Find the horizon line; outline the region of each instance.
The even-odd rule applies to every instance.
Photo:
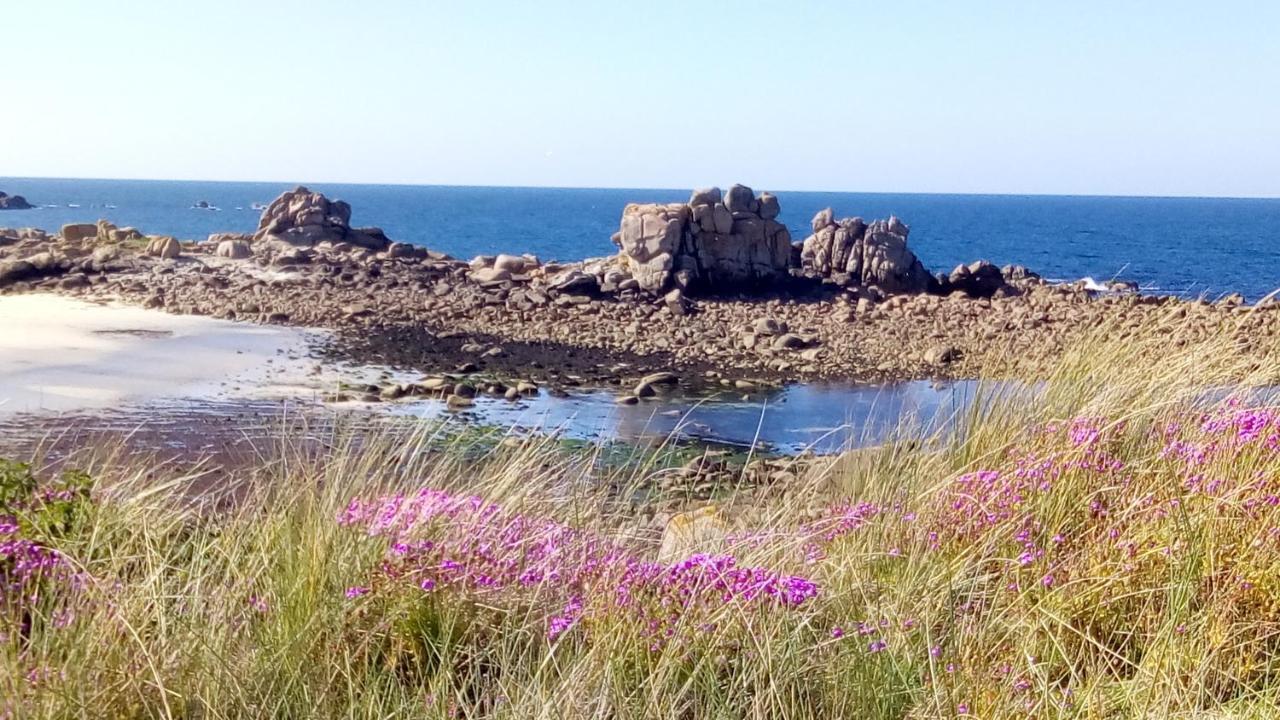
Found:
[[[48,181],[153,182],[157,183],[178,182],[221,184],[262,184],[294,187],[312,185],[339,185],[369,187],[415,187],[438,188],[572,190],[623,190],[677,192],[690,192],[706,185],[682,188],[668,187],[567,185],[510,185],[458,184],[423,182],[381,182],[312,180],[308,181],[286,180],[242,180],[138,177],[82,177],[22,175],[0,176],[0,181],[21,181],[25,180]],[[936,191],[796,189],[767,189],[772,193],[818,193],[868,195],[907,195],[993,197],[1047,197],[1070,198],[1248,200],[1280,200],[1278,195],[1138,194],[1120,194],[1069,192]],[[756,192],[766,191],[749,185]]]

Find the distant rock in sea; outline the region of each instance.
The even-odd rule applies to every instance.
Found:
[[[35,208],[22,196],[18,195],[10,196],[3,192],[0,192],[0,210],[22,210]]]

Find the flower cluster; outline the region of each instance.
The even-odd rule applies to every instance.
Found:
[[[818,587],[806,578],[781,574],[770,569],[740,565],[735,556],[697,554],[671,565],[648,560],[620,542],[552,520],[510,512],[477,496],[456,496],[429,487],[410,495],[397,495],[370,501],[355,498],[338,517],[339,524],[387,539],[387,552],[374,582],[346,590],[347,598],[359,598],[387,581],[396,589],[413,588],[416,592],[542,607],[547,618],[546,636],[553,641],[576,627],[618,619],[632,620],[655,650],[664,647],[678,632],[714,622],[717,611],[729,607],[756,606],[786,610],[799,607],[817,595]]]

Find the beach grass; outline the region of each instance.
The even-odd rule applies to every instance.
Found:
[[[84,459],[84,474],[8,462],[0,470],[0,717],[358,718],[1023,718],[1274,717],[1280,698],[1280,413],[1255,389],[1275,380],[1276,367],[1234,354],[1224,340],[1172,348],[1156,332],[1119,342],[1099,334],[1032,390],[992,386],[945,432],[811,460],[790,488],[724,490],[723,515],[679,557],[658,559],[661,531],[650,480],[666,466],[669,449],[637,449],[626,463],[596,448],[531,437],[479,444],[465,433],[442,445],[438,429],[264,448],[261,462],[220,472],[141,461],[101,450]]]

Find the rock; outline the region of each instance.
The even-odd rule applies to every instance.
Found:
[[[776,337],[772,344],[772,348],[779,350],[790,350],[805,348],[806,343],[802,338],[794,334],[788,333]]]
[[[787,324],[783,321],[779,321],[770,317],[757,319],[753,324],[752,329],[758,335],[780,335],[788,332]]]
[[[669,520],[664,528],[658,559],[662,563],[673,563],[697,553],[713,554],[719,550],[730,530],[725,514],[716,506],[710,505],[690,512],[678,513]]]
[[[1005,277],[1001,270],[987,261],[979,261],[966,265],[961,265],[954,269],[940,289],[940,294],[958,291],[963,292],[970,297],[979,298],[989,298],[994,296],[998,291],[1006,286]]]
[[[522,395],[536,395],[538,392],[538,386],[532,382],[526,381],[519,381],[516,386],[516,390]]]
[[[474,386],[466,383],[457,383],[453,389],[452,395],[465,398],[473,398],[477,394]]]
[[[217,244],[215,252],[216,256],[224,258],[235,259],[244,259],[249,257],[253,254],[250,245],[246,242],[242,240],[223,240]]]
[[[525,258],[521,257],[504,254],[500,254],[495,259],[493,265],[493,269],[505,270],[513,274],[518,274],[524,272],[528,262]]]
[[[704,206],[713,206],[722,202],[722,194],[720,188],[716,187],[708,187],[710,188],[695,189],[692,193],[691,197],[688,203],[691,207]]]
[[[622,395],[617,398],[615,402],[618,404],[627,405],[634,405],[639,402],[639,398],[634,395]]]
[[[919,293],[929,288],[932,278],[914,254],[907,247],[908,227],[895,217],[866,224],[859,218],[845,218],[835,222],[829,207],[816,214],[811,223],[813,234],[804,240],[800,256],[801,268],[809,274],[826,278],[844,278],[863,286],[877,286],[890,293]]]
[[[931,365],[941,365],[948,364],[957,360],[961,357],[960,351],[954,347],[949,345],[936,345],[926,350],[923,358],[925,362]]]
[[[10,196],[3,192],[0,192],[0,210],[22,210],[35,208],[23,196],[19,195]]]
[[[80,242],[92,238],[96,238],[98,231],[98,227],[96,224],[84,223],[74,223],[61,226],[60,233],[64,239],[70,242]]]
[[[682,291],[678,288],[672,290],[665,295],[663,300],[668,310],[674,315],[681,316],[686,315],[688,311],[688,307]]]
[[[179,257],[181,253],[181,246],[175,238],[168,236],[156,236],[151,239],[146,249],[146,254],[163,259],[171,259]]]
[[[729,188],[725,198],[724,204],[731,213],[751,213],[756,209],[752,207],[756,202],[755,196],[751,188],[739,184],[735,184]]]
[[[734,185],[728,192],[723,203],[716,200],[719,193],[713,189],[695,191],[687,204],[629,204],[624,210],[619,229],[612,239],[620,250],[614,264],[633,278],[641,290],[656,295],[674,286],[692,290],[716,291],[736,286],[765,284],[789,276],[792,257],[791,238],[786,228],[775,220],[778,208],[776,197],[768,196],[762,204],[746,186]]]
[[[453,410],[469,408],[474,406],[474,402],[471,398],[457,395],[449,395],[446,400],[446,408]]]
[[[478,283],[496,283],[510,280],[513,274],[506,269],[495,267],[489,267],[471,271],[471,279]]]
[[[679,383],[679,376],[672,372],[666,371],[661,371],[644,376],[641,380],[641,384],[654,385],[673,385]]]
[[[768,220],[776,219],[780,213],[780,204],[776,196],[767,192],[762,192],[759,198],[759,214],[761,218]]]
[[[599,291],[600,287],[597,278],[593,275],[574,269],[570,269],[557,274],[550,283],[551,288],[561,293],[572,295],[593,294]]]
[[[391,242],[379,228],[354,228],[350,227],[351,207],[343,201],[331,201],[323,195],[300,186],[279,196],[263,211],[258,228],[254,235],[254,242],[270,241],[305,247],[312,247],[322,242],[339,243],[343,242],[377,251],[385,250]]]
[[[411,244],[398,242],[391,242],[388,246],[386,250],[387,257],[391,259],[404,259],[416,257],[417,253],[417,249]]]
[[[643,382],[638,383],[633,392],[634,395],[639,398],[649,398],[655,396],[656,392],[652,385],[641,381]]]
[[[36,277],[39,273],[33,264],[25,260],[12,260],[0,262],[0,287],[5,287],[11,284]]]

